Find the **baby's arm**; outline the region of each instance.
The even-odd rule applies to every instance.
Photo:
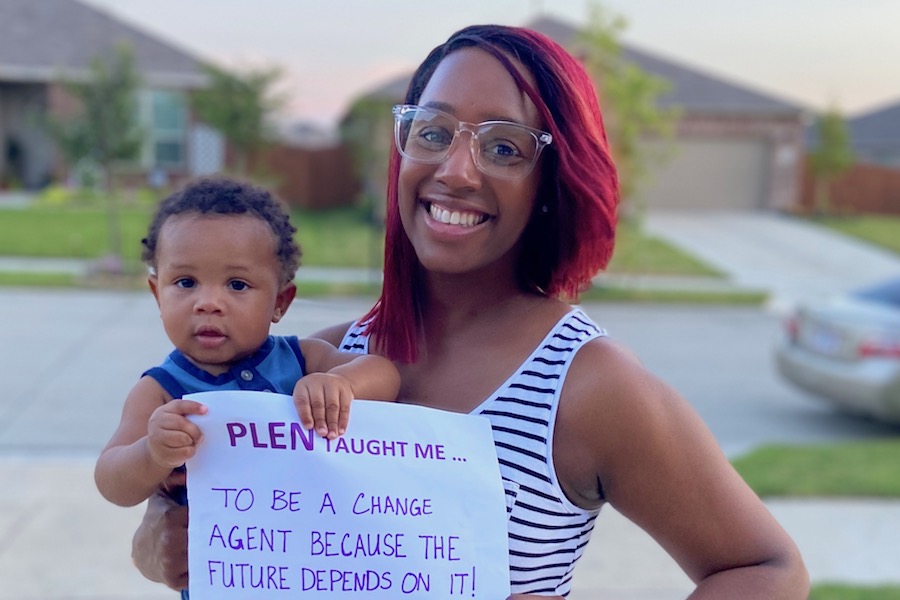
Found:
[[[206,413],[206,407],[196,402],[185,400],[174,400],[166,402],[167,396],[157,382],[149,377],[143,377],[127,396],[119,426],[98,459],[95,468],[95,481],[99,491],[108,501],[121,506],[133,506],[145,500],[154,493],[173,468],[180,466],[193,455],[202,436],[198,427],[187,419],[185,415]]]
[[[342,352],[327,342],[317,339],[308,338],[300,340],[300,347],[306,361],[308,375],[300,379],[294,389],[293,397],[303,427],[314,428],[319,435],[333,439],[345,433],[349,420],[350,402],[355,398],[394,401],[399,391],[400,377],[396,367],[387,359],[377,355],[357,354]]]

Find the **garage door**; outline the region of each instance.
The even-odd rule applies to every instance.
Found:
[[[661,151],[666,157],[661,164],[651,166],[641,183],[638,192],[641,202],[649,208],[673,209],[755,210],[764,206],[768,185],[769,146],[765,140],[727,139],[703,139],[691,138],[679,140],[669,152]],[[649,144],[650,152],[659,153],[662,148],[657,144]]]

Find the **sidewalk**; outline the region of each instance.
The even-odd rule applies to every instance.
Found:
[[[770,212],[737,213],[708,211],[698,212],[656,211],[648,214],[644,224],[647,232],[684,250],[728,275],[729,281],[739,288],[765,289],[770,295],[768,307],[777,312],[783,312],[803,301],[856,289],[900,274],[900,255],[797,217]]]
[[[130,563],[130,540],[142,514],[142,508],[121,509],[104,501],[93,486],[93,459],[0,457],[0,533],[0,600],[173,600],[178,596],[164,586],[146,581]],[[900,584],[900,503],[874,500],[776,500],[766,504],[799,545],[813,582],[841,582],[863,585]],[[613,599],[630,600],[675,600],[685,598],[692,588],[691,582],[664,551],[648,536],[608,506],[597,520],[594,536],[577,568],[571,597],[575,600]]]

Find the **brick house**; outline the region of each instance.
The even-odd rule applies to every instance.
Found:
[[[679,112],[672,148],[665,161],[655,166],[640,188],[641,200],[649,207],[664,209],[789,210],[797,202],[800,192],[807,116],[804,108],[727,80],[623,44],[621,52],[623,59],[668,82],[670,87],[658,100],[660,108],[676,108]],[[576,44],[578,33],[577,28],[552,18],[543,17],[528,25],[570,49]],[[645,140],[646,145],[655,145],[654,140]]]
[[[639,189],[640,199],[645,206],[664,209],[790,210],[798,200],[802,176],[806,114],[803,108],[748,88],[624,45],[621,56],[647,72],[666,80],[671,87],[659,99],[660,108],[677,107],[679,115],[672,147],[665,150],[666,160],[653,167]],[[567,48],[574,49],[578,34],[578,28],[551,17],[542,17],[526,26],[548,36]],[[381,103],[388,118],[390,104],[402,101],[411,74],[385,83],[360,100]],[[649,147],[658,146],[659,142],[649,139],[644,142]]]
[[[861,113],[847,120],[847,126],[854,155],[858,162],[886,167],[894,169],[900,169],[900,101],[892,104]]]
[[[60,82],[64,80],[76,81],[87,77],[92,59],[110,56],[122,42],[130,45],[143,83],[138,102],[140,121],[147,134],[139,159],[124,168],[132,178],[143,181],[151,174],[167,181],[220,169],[224,154],[224,146],[218,133],[192,121],[189,108],[189,92],[205,85],[206,79],[202,62],[179,49],[78,0],[0,0],[0,188],[17,187],[38,189],[63,175],[61,159],[41,122],[48,116],[64,115],[73,110],[75,101]]]

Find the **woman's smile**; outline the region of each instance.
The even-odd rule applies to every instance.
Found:
[[[446,208],[442,207],[435,203],[426,203],[428,214],[433,220],[443,224],[448,224],[462,227],[463,228],[470,228],[485,222],[491,217],[484,213]]]

